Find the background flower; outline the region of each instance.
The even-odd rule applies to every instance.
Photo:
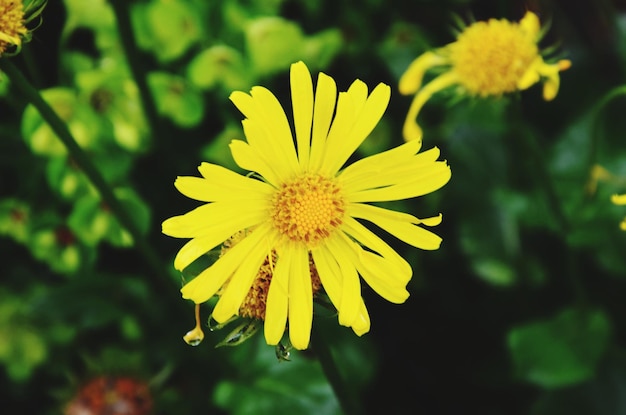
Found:
[[[421,139],[422,132],[415,120],[423,105],[434,93],[453,85],[458,85],[462,93],[477,97],[498,96],[527,88],[542,80],[544,84],[544,99],[550,101],[556,97],[559,86],[559,72],[569,68],[571,64],[569,60],[561,60],[555,63],[545,63],[538,46],[541,36],[539,17],[534,13],[528,10],[519,23],[511,22],[505,19],[492,19],[475,22],[461,28],[456,41],[444,47],[425,52],[412,62],[399,80],[399,91],[403,94],[415,94],[404,125],[403,133],[406,140]],[[444,72],[422,87],[422,80],[428,69],[444,66]]]

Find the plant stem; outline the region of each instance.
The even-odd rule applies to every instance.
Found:
[[[153,135],[158,135],[160,119],[156,108],[155,103],[148,85],[146,76],[147,72],[140,58],[142,53],[137,46],[133,31],[129,13],[129,4],[128,0],[111,0],[110,3],[113,9],[117,22],[121,44],[126,56],[132,76],[138,88],[140,95],[144,112],[152,131]]]
[[[316,355],[320,363],[328,381],[333,389],[345,415],[354,415],[361,414],[360,405],[348,388],[345,380],[339,371],[332,354],[330,344],[325,337],[323,333],[323,329],[313,323],[312,332],[312,348]]]
[[[87,155],[74,139],[66,125],[24,76],[18,68],[8,59],[2,58],[0,62],[0,70],[4,71],[10,79],[13,85],[29,103],[33,105],[63,143],[73,160],[96,188],[105,202],[121,224],[132,236],[134,242],[145,260],[157,275],[164,275],[163,267],[159,258],[147,243],[140,231],[125,208],[119,201],[110,187]]]
[[[559,234],[564,241],[566,241],[571,230],[571,224],[563,208],[552,179],[548,170],[546,161],[542,149],[535,136],[529,129],[523,128],[519,134],[522,135],[530,155],[535,161],[535,165],[539,184],[543,189],[547,199],[548,205],[556,220]],[[568,277],[573,296],[580,307],[585,307],[587,303],[587,299],[577,263],[577,258],[569,250],[564,268]],[[521,121],[519,125],[523,125]]]
[[[620,96],[626,96],[626,85],[620,86],[612,89],[602,97],[600,101],[596,104],[592,111],[592,116],[593,118],[592,123],[591,140],[587,170],[591,172],[593,167],[596,163],[598,156],[598,150],[600,139],[600,113],[611,101]]]
[[[531,156],[536,162],[535,164],[537,173],[539,176],[539,181],[547,198],[549,207],[556,219],[561,236],[565,237],[569,231],[571,226],[567,217],[562,208],[559,197],[556,191],[551,177],[546,166],[546,161],[540,146],[537,141],[534,134],[526,129],[521,132]]]

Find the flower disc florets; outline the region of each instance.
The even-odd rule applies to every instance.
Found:
[[[459,36],[456,42],[449,46],[450,59],[455,70],[458,74],[459,82],[470,94],[482,96],[497,95],[515,91],[518,87],[519,82],[535,59],[539,56],[539,51],[533,34],[526,31],[517,23],[501,20],[491,19],[487,21],[476,22],[466,28]]]
[[[342,223],[345,210],[345,202],[338,184],[334,181],[317,174],[305,174],[288,183],[283,184],[274,197],[272,216],[273,224],[280,233],[295,242],[301,242],[313,247],[319,241],[328,237]]]

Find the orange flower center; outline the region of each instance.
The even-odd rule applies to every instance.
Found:
[[[304,243],[309,247],[315,246],[318,242],[330,236],[334,230],[342,224],[345,211],[345,200],[338,184],[334,181],[318,174],[305,174],[288,183],[283,184],[274,197],[271,216],[275,227],[280,233],[293,241]]]

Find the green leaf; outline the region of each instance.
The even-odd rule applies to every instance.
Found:
[[[147,4],[138,4],[133,7],[131,13],[133,25],[139,46],[154,53],[157,58],[163,62],[171,61],[180,57],[192,46],[201,39],[203,33],[201,20],[197,10],[187,2],[179,0],[171,0],[165,1],[161,0],[151,2]]]
[[[96,69],[83,69],[76,74],[76,83],[79,89],[79,95],[82,101],[88,103],[100,117],[107,128],[107,132],[122,149],[131,152],[139,152],[147,148],[149,139],[148,126],[144,116],[137,86],[131,78],[125,65],[118,64]]]
[[[308,63],[310,71],[313,71],[326,68],[340,51],[344,47],[343,37],[339,29],[328,29],[315,34],[307,38],[304,44],[304,55],[303,59]]]
[[[522,379],[545,388],[556,388],[580,383],[594,376],[597,364],[607,348],[611,332],[611,324],[606,314],[599,310],[587,311],[567,309],[552,318],[522,325],[511,330],[508,335],[508,346],[513,359],[516,375]]]
[[[94,195],[86,195],[77,201],[68,219],[68,225],[81,241],[90,246],[96,246],[102,239],[118,247],[128,247],[133,245],[132,237],[128,231],[121,227],[117,219],[99,197]],[[133,191],[123,188],[119,188],[114,191],[122,205],[131,216],[135,223],[142,233],[146,233],[150,219],[150,210]]]
[[[622,348],[612,348],[600,365],[596,377],[587,382],[567,388],[544,391],[532,406],[531,415],[579,415],[622,414],[626,413],[626,373],[626,356]]]
[[[168,118],[181,127],[192,127],[198,124],[202,120],[204,113],[204,103],[203,98],[199,91],[184,78],[163,72],[151,72],[148,77],[148,81],[156,102],[158,113]]]
[[[264,75],[287,70],[290,64],[303,58],[303,53],[305,45],[305,38],[298,24],[278,17],[260,17],[251,21],[245,30],[247,49],[255,71],[260,75]]]
[[[6,235],[11,237],[18,242],[25,243],[29,237],[31,224],[30,221],[30,206],[21,200],[11,198],[0,200],[0,235]]]
[[[233,90],[248,90],[252,85],[253,78],[245,61],[241,53],[235,49],[225,45],[215,45],[203,51],[194,57],[187,68],[187,74],[189,81],[199,88],[204,89],[211,89],[218,86],[229,92]]]

